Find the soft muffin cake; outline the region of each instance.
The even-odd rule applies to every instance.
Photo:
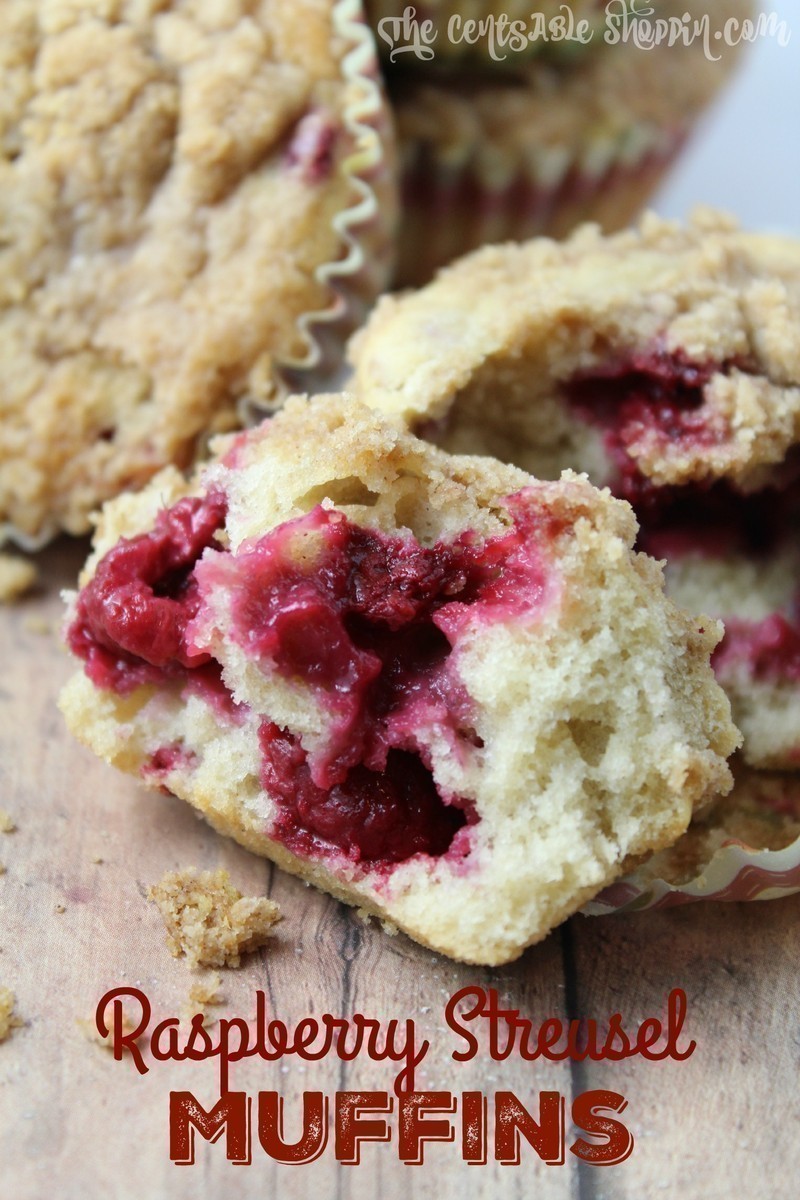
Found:
[[[492,454],[551,479],[570,466],[633,503],[642,528],[641,547],[668,561],[667,581],[679,603],[724,619],[728,633],[713,662],[734,703],[734,718],[745,733],[744,755],[752,765],[784,769],[800,767],[800,318],[800,243],[792,239],[745,234],[719,215],[704,214],[686,229],[648,216],[636,230],[606,239],[588,226],[562,245],[543,240],[486,249],[459,262],[420,292],[384,301],[354,344],[355,384],[369,402],[451,451]]]
[[[625,859],[671,844],[686,828],[694,810],[731,784],[726,761],[739,739],[708,661],[720,631],[713,621],[687,618],[664,594],[659,564],[630,550],[637,529],[630,508],[569,472],[559,482],[542,482],[488,458],[452,457],[395,427],[347,396],[292,400],[278,417],[224,444],[221,457],[189,485],[174,469],[163,473],[143,492],[106,505],[80,593],[70,600],[67,641],[83,665],[62,694],[62,708],[73,731],[108,762],[189,800],[221,831],[330,892],[396,925],[437,951],[478,964],[508,962],[621,872]]]
[[[373,130],[354,124],[350,106],[368,107],[347,57],[354,45],[337,0],[68,0],[6,0],[0,7],[0,395],[0,540],[9,529],[25,541],[40,541],[59,528],[78,533],[89,528],[88,515],[106,497],[143,482],[167,463],[189,464],[207,431],[233,427],[237,402],[274,399],[283,366],[307,355],[309,345],[299,320],[337,303],[335,272],[345,270],[350,234],[345,213],[364,201],[365,185],[354,178]],[[388,191],[383,201],[387,223],[392,205]]]
[[[793,506],[770,492],[740,504],[737,522],[736,509],[714,514],[712,504],[694,520],[644,533],[641,545],[650,553],[666,560],[667,588],[677,603],[691,611],[708,611],[723,619],[726,633],[711,659],[718,679],[731,699],[737,723],[744,735],[743,757],[751,764],[762,768],[800,771],[800,500],[795,489]]]

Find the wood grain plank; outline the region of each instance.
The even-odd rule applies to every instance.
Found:
[[[223,973],[224,1015],[252,1015],[256,988],[266,991],[271,1014],[291,1025],[305,1015],[363,1013],[383,1019],[412,1016],[432,1045],[416,1083],[427,1090],[510,1089],[531,1103],[539,1089],[560,1090],[571,1101],[571,1074],[568,1065],[452,1061],[453,1035],[444,1029],[442,1010],[451,993],[468,983],[496,987],[507,1004],[540,1018],[565,1014],[562,946],[557,935],[505,970],[490,972],[449,962],[399,936],[392,938],[346,909],[216,835],[181,802],[145,790],[107,768],[68,736],[54,702],[71,667],[55,636],[31,632],[30,619],[60,623],[59,586],[70,586],[86,549],[62,544],[43,555],[48,591],[32,601],[0,613],[0,805],[16,815],[18,831],[0,839],[0,859],[9,869],[0,879],[0,982],[15,989],[26,1026],[0,1047],[0,1155],[4,1195],[41,1200],[57,1178],[59,1200],[210,1197],[230,1188],[240,1198],[325,1196],[351,1200],[377,1196],[504,1196],[564,1200],[577,1194],[575,1166],[543,1167],[530,1152],[519,1167],[467,1167],[455,1146],[431,1145],[421,1168],[400,1165],[394,1145],[367,1145],[359,1167],[338,1167],[330,1150],[308,1167],[277,1166],[256,1148],[251,1167],[227,1164],[223,1145],[199,1145],[195,1167],[175,1167],[167,1154],[167,1107],[170,1088],[189,1088],[208,1106],[216,1097],[214,1065],[161,1063],[145,1076],[87,1041],[74,1022],[91,1014],[102,992],[126,982],[144,988],[158,1018],[179,1013],[193,977],[168,953],[158,913],[145,899],[146,886],[177,866],[226,867],[245,894],[269,894],[279,901],[286,916],[272,945],[251,958],[241,970]],[[235,1066],[231,1085],[252,1092],[275,1089],[284,1096],[288,1121],[298,1121],[303,1090],[390,1088],[395,1069],[361,1060],[346,1065],[333,1058],[317,1064],[249,1062]]]
[[[578,1073],[578,1086],[611,1088],[629,1098],[625,1119],[637,1142],[628,1161],[609,1169],[588,1169],[582,1173],[580,1200],[633,1200],[661,1195],[689,1200],[728,1200],[732,1196],[795,1200],[800,1182],[800,895],[778,901],[744,904],[700,904],[664,911],[572,920],[568,978],[572,973],[576,1014],[599,1015],[621,1010],[633,1020],[663,1013],[667,994],[674,987],[685,988],[688,1002],[686,1032],[698,1043],[695,1053],[684,1062],[649,1062],[636,1058],[617,1063],[586,1064]]]

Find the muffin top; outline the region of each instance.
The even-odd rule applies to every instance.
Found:
[[[800,241],[745,233],[720,214],[699,212],[688,227],[647,215],[636,229],[605,238],[595,226],[585,226],[563,243],[542,239],[481,249],[446,269],[427,287],[400,297],[385,297],[351,346],[355,389],[380,410],[409,424],[450,450],[493,454],[548,479],[567,467],[588,471],[593,480],[632,501],[639,511],[663,489],[725,480],[742,493],[787,481],[793,470],[791,450],[800,442]]]
[[[200,0],[9,0],[0,7],[0,343],[4,364],[0,426],[0,522],[33,539],[60,528],[79,533],[99,501],[127,486],[139,484],[167,462],[188,463],[206,431],[230,427],[241,399],[270,399],[279,387],[281,364],[303,357],[308,348],[298,318],[331,307],[334,294],[319,269],[342,257],[346,248],[341,215],[357,201],[351,156],[358,136],[349,112],[356,89],[345,59],[354,42],[336,0],[225,0],[219,4]]]

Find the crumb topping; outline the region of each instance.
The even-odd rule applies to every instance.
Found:
[[[279,906],[268,898],[245,898],[231,883],[229,873],[223,869],[204,871],[189,868],[166,874],[159,883],[148,889],[148,898],[159,907],[167,932],[167,945],[175,957],[183,956],[191,968],[202,966],[239,966],[243,955],[265,944],[273,934],[275,925],[281,918]]]

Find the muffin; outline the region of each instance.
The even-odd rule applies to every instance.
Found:
[[[79,594],[71,598],[66,639],[82,667],[66,687],[60,704],[74,733],[115,766],[187,799],[220,831],[351,904],[390,922],[437,951],[475,964],[509,962],[621,872],[627,859],[670,845],[687,827],[693,811],[731,784],[726,759],[740,740],[708,662],[720,631],[713,621],[689,618],[664,596],[660,565],[631,549],[636,527],[630,508],[571,473],[547,483],[487,458],[453,457],[388,423],[350,397],[293,399],[274,419],[223,444],[219,458],[189,484],[174,470],[162,473],[145,491],[107,504]]]
[[[595,227],[585,227],[563,244],[538,239],[523,246],[488,247],[456,264],[421,292],[383,300],[352,346],[355,389],[380,410],[452,452],[491,454],[548,480],[567,468],[579,470],[633,504],[642,526],[640,546],[668,561],[667,584],[689,607],[724,619],[728,633],[714,660],[746,736],[744,754],[750,764],[785,770],[800,765],[800,616],[796,568],[800,525],[800,244],[792,239],[746,234],[720,215],[705,213],[687,228],[648,216],[637,229],[605,239]]]
[[[502,72],[437,70],[437,64],[420,65],[416,72],[389,71],[387,80],[397,122],[401,169],[402,208],[397,283],[404,286],[425,283],[440,266],[481,244],[544,235],[563,238],[581,221],[596,220],[607,233],[622,229],[639,213],[688,139],[698,119],[726,81],[739,57],[737,49],[713,41],[715,59],[707,57],[703,39],[644,49],[634,39],[608,43],[598,38],[593,50],[574,63],[532,62],[506,66]],[[722,23],[710,0],[666,0],[657,8],[662,19],[680,19],[688,9],[696,19]],[[725,17],[744,17],[754,9],[751,0],[735,0],[725,6]]]
[[[143,483],[167,463],[190,464],[210,433],[235,426],[238,407],[247,401],[274,402],[285,390],[285,369],[315,363],[317,326],[355,312],[356,299],[373,299],[386,279],[394,194],[387,151],[388,115],[378,86],[371,34],[342,0],[267,0],[255,8],[244,0],[173,0],[135,4],[119,0],[9,0],[0,7],[0,347],[4,366],[0,415],[0,531],[25,543],[41,542],[60,529],[79,534],[89,528],[88,514],[106,497]]]

